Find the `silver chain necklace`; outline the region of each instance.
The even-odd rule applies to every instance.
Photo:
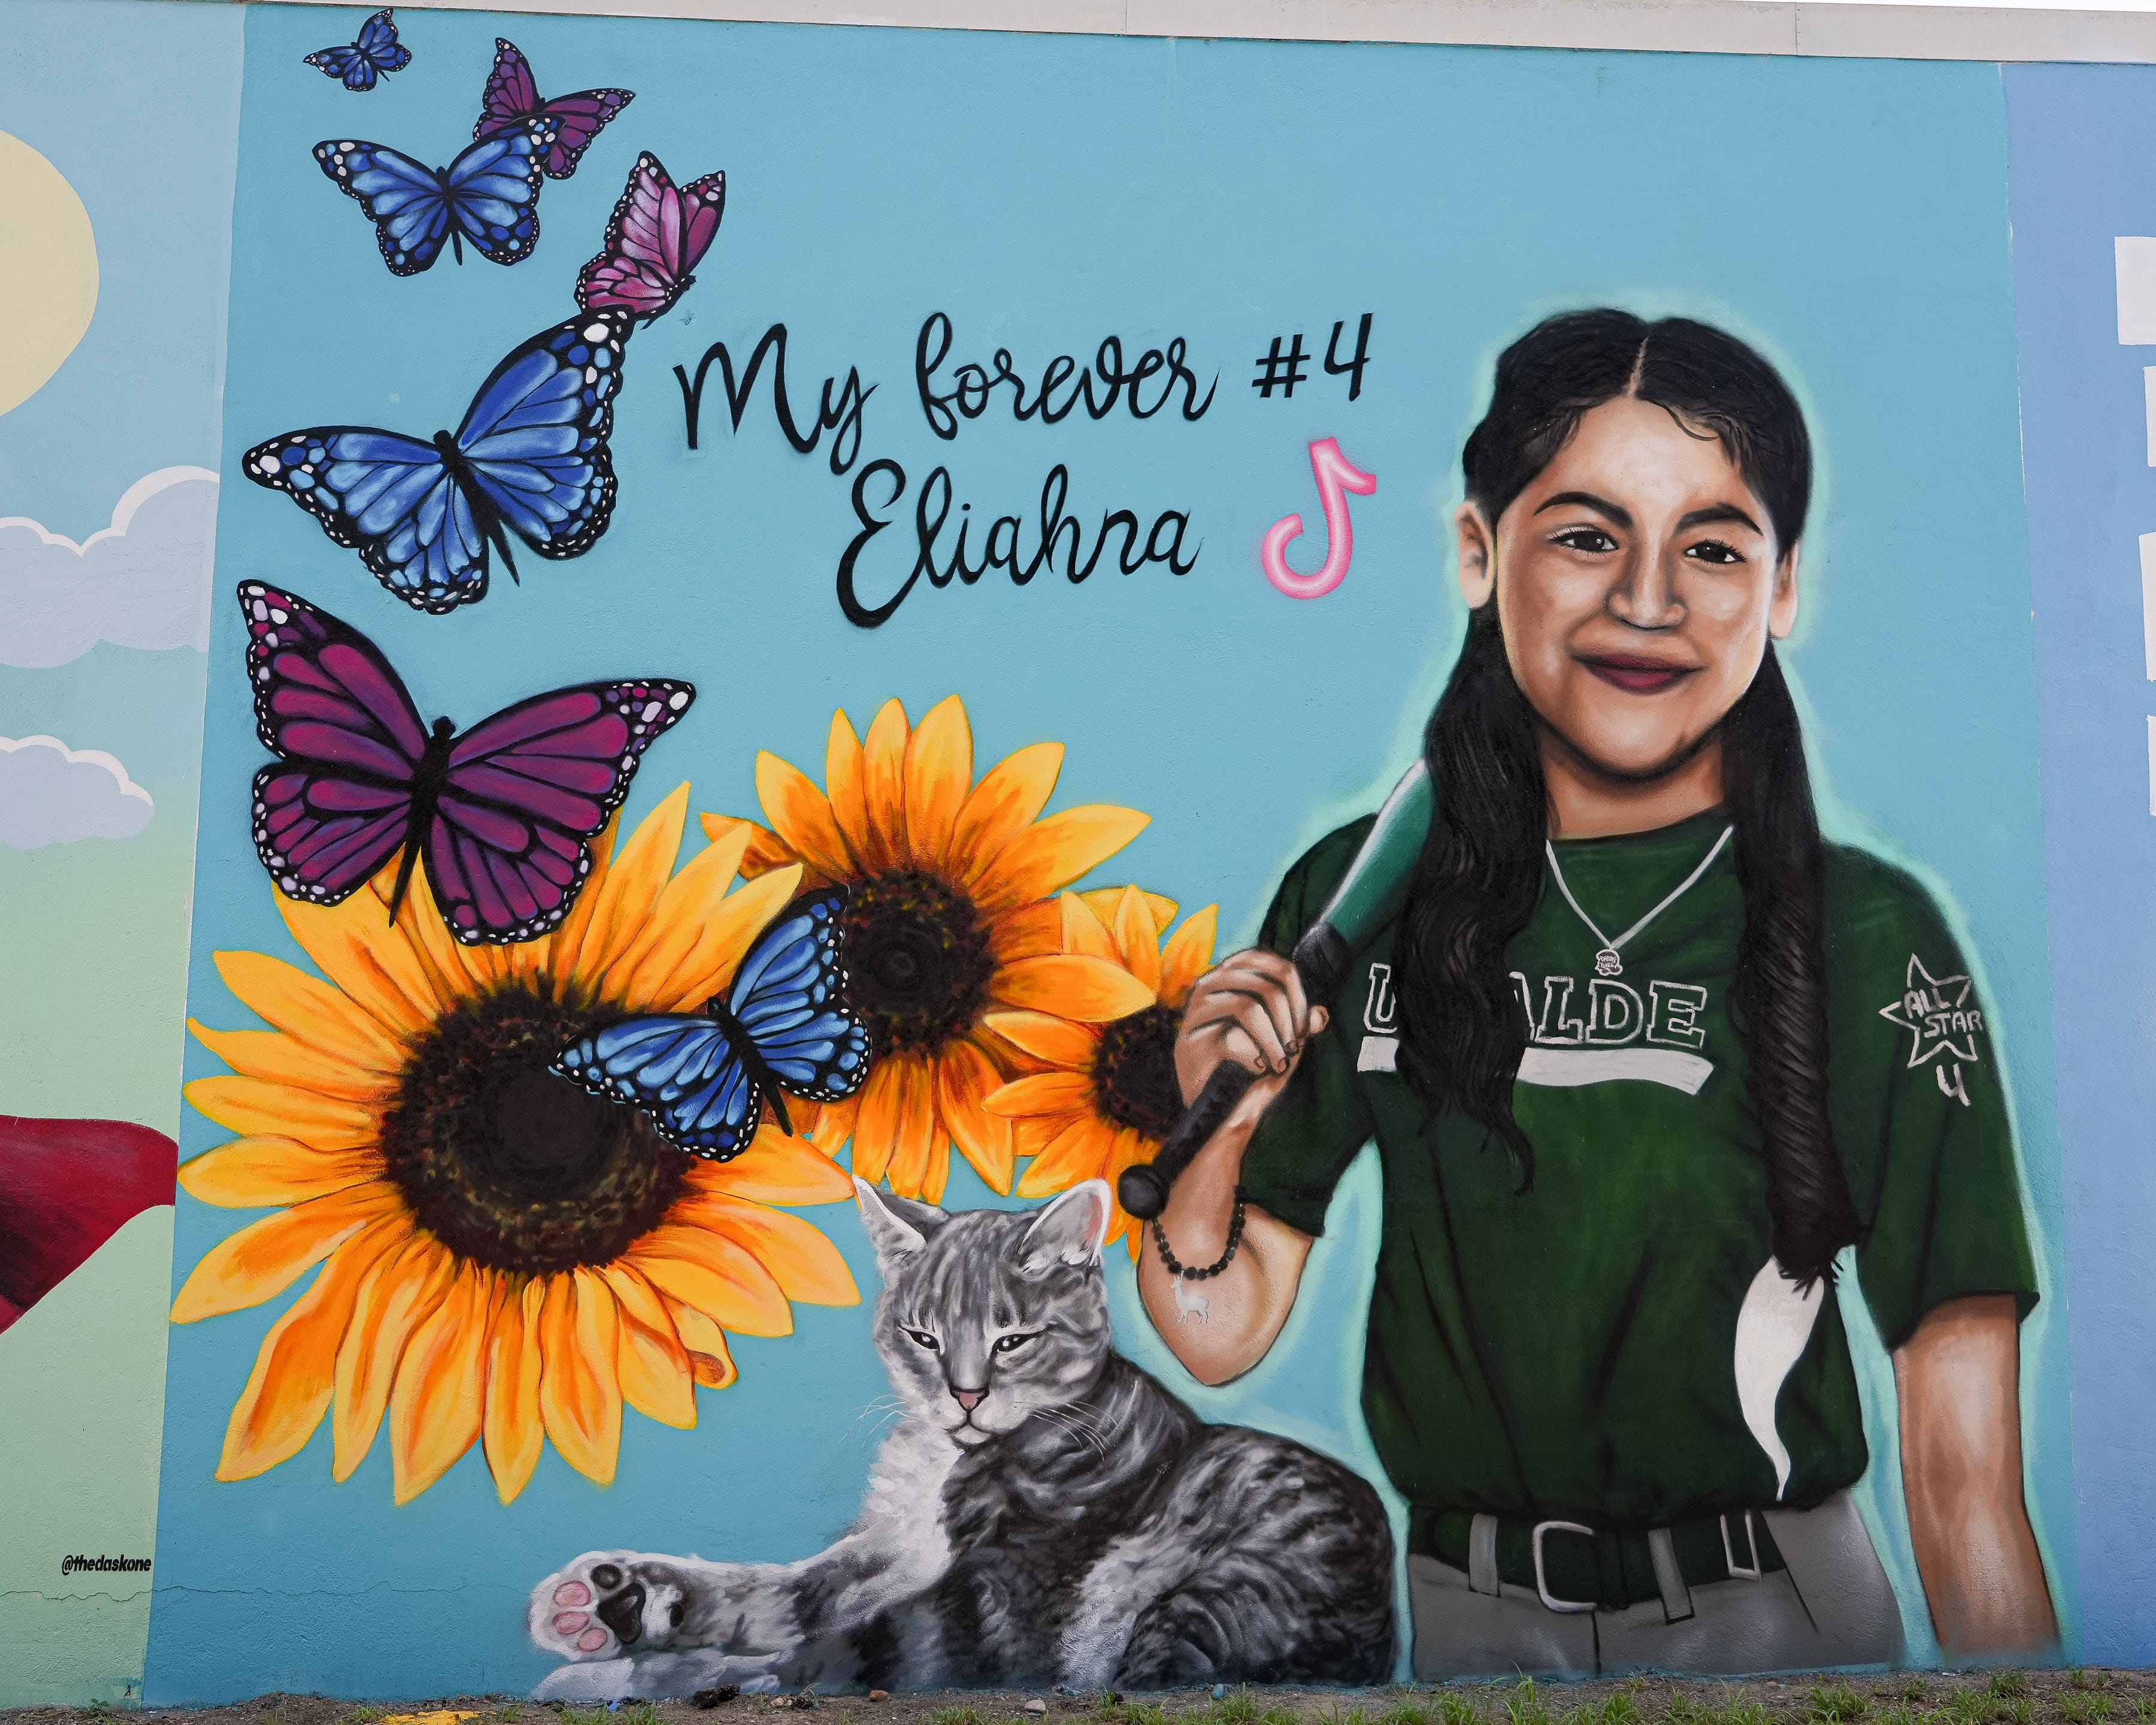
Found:
[[[1564,878],[1553,842],[1546,838],[1545,847],[1551,870],[1566,901],[1600,944],[1594,960],[1597,975],[1614,978],[1623,972],[1619,950],[1696,884],[1717,857],[1733,832],[1733,826],[1726,827],[1702,861],[1683,881],[1624,933],[1613,939],[1605,936],[1580,906]]]

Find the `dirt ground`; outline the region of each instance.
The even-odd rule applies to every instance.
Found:
[[[2156,1672],[2102,1670],[1907,1673],[1888,1677],[1798,1677],[1731,1682],[1640,1678],[1566,1685],[1512,1682],[1361,1691],[1277,1689],[1183,1692],[1144,1697],[1014,1692],[930,1692],[872,1699],[860,1695],[706,1696],[698,1702],[623,1702],[615,1709],[536,1703],[502,1696],[459,1697],[374,1706],[321,1696],[275,1693],[216,1708],[125,1709],[127,1718],[174,1725],[406,1725],[417,1715],[460,1712],[475,1716],[454,1725],[778,1725],[776,1717],[811,1709],[824,1716],[815,1725],[2156,1725]],[[0,1709],[0,1725],[100,1725],[123,1711],[102,1707]],[[449,1719],[424,1719],[419,1725],[453,1725]]]

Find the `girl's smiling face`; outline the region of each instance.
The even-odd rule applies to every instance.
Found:
[[[1714,751],[1717,726],[1751,685],[1770,638],[1785,637],[1796,619],[1798,547],[1777,546],[1768,511],[1712,434],[1648,402],[1625,396],[1589,410],[1564,447],[1504,511],[1493,531],[1471,503],[1456,513],[1462,593],[1476,610],[1495,593],[1508,661],[1521,689],[1569,765],[1604,781],[1655,783]]]

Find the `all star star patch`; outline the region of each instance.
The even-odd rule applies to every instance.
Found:
[[[1904,991],[1898,999],[1879,1009],[1879,1015],[1911,1034],[1907,1070],[1929,1064],[1940,1091],[1969,1106],[1961,1064],[1976,1065],[1980,1060],[1977,1040],[1985,1031],[1982,1011],[1971,1002],[1972,979],[1964,973],[1934,978],[1913,952],[1907,963]]]

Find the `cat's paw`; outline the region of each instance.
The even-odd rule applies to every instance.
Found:
[[[687,1609],[685,1591],[665,1565],[633,1553],[588,1553],[541,1583],[534,1590],[527,1611],[528,1630],[537,1646],[558,1656],[584,1661],[619,1658],[630,1652],[667,1645]]]

